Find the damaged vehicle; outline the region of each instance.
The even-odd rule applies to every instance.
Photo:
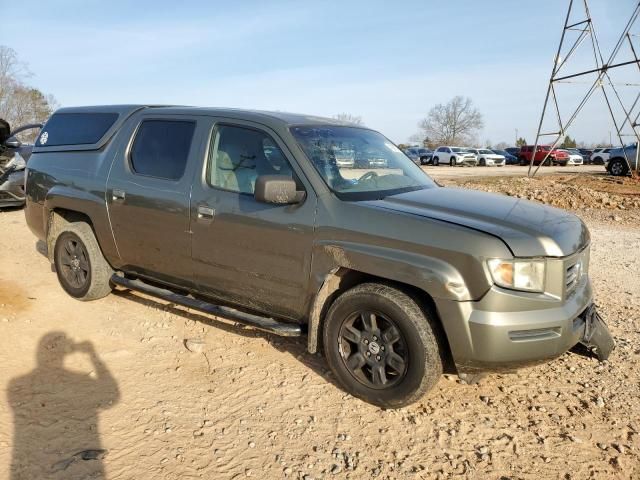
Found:
[[[417,401],[437,383],[445,368],[453,367],[463,376],[488,371],[507,371],[553,359],[581,342],[605,360],[614,347],[613,339],[594,307],[589,271],[590,234],[581,220],[566,211],[507,196],[439,186],[383,135],[370,129],[315,116],[231,109],[123,105],[60,109],[48,120],[37,141],[27,169],[25,218],[31,231],[44,242],[62,288],[72,297],[84,301],[101,299],[115,288],[130,289],[277,335],[305,336],[309,353],[323,352],[337,379],[348,393],[385,408],[398,408]],[[353,152],[360,168],[339,164],[338,150]],[[374,162],[362,161],[373,154]]]
[[[22,126],[12,131],[8,122],[4,120],[0,119],[0,208],[7,207],[19,207],[25,204],[25,195],[24,190],[25,178],[24,171],[28,160],[32,153],[33,145],[22,143],[17,137],[18,134],[29,130],[40,130],[43,124],[30,124]]]

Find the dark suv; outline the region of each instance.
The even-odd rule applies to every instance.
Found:
[[[176,304],[210,313],[277,335],[306,336],[309,353],[322,349],[334,374],[348,392],[380,406],[399,407],[414,402],[437,383],[449,358],[461,374],[510,369],[555,357],[581,342],[595,349],[600,358],[606,358],[614,344],[593,306],[589,267],[590,234],[581,220],[568,212],[507,196],[439,186],[384,136],[372,130],[314,116],[226,109],[124,105],[57,110],[42,130],[28,165],[26,218],[29,228],[44,242],[63,290],[79,300],[95,300],[108,295],[115,286],[140,291]],[[359,166],[339,166],[335,153],[351,151]]]

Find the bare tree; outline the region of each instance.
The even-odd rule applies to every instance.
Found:
[[[506,142],[503,141],[498,143],[495,146],[496,149],[503,150],[509,146]]]
[[[39,90],[27,85],[24,81],[32,75],[26,64],[20,61],[16,52],[9,47],[0,45],[0,118],[5,119],[13,128],[28,123],[38,123],[46,121],[58,104],[53,96],[44,94]],[[38,132],[29,130],[24,135],[34,135]],[[22,137],[22,141],[32,141],[34,138]]]
[[[420,121],[418,125],[425,135],[437,143],[451,145],[471,143],[477,136],[478,131],[483,128],[484,124],[482,114],[475,108],[471,99],[467,97],[456,96],[447,103],[434,106],[429,112],[426,118]]]
[[[341,114],[332,115],[334,119],[354,124],[355,125],[365,125],[361,116],[357,116],[349,113],[339,113]]]

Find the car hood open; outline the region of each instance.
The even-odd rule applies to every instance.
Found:
[[[455,224],[481,231],[500,238],[517,257],[534,257],[541,256],[562,257],[570,255],[579,250],[589,243],[589,231],[578,217],[559,209],[512,197],[458,188],[441,187],[415,191],[366,202],[369,206],[411,214]]]

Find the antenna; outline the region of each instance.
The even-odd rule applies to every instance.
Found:
[[[640,115],[640,92],[628,109],[610,76],[612,70],[634,64],[640,69],[640,62],[631,37],[638,37],[630,32],[640,14],[640,2],[637,3],[609,57],[605,61],[602,55],[587,0],[579,0],[575,3],[583,6],[584,19],[570,23],[574,9],[574,0],[570,0],[559,45],[555,57],[537,133],[532,156],[529,165],[528,176],[533,177],[549,158],[551,153],[566,137],[566,132],[594,93],[601,89],[621,146],[624,146],[623,137],[632,136],[640,143],[639,121]],[[560,83],[580,83],[577,79],[596,73],[596,79],[592,82],[586,82],[591,86],[566,121],[563,120],[558,103],[556,85]],[[570,74],[565,74],[567,62],[572,58],[580,45],[587,39],[590,41],[594,60],[594,68]],[[542,137],[554,137],[555,140],[536,169],[532,172],[537,148]],[[542,133],[543,123],[548,110],[555,111],[558,127],[558,131]],[[614,99],[624,113],[624,121],[617,121],[612,106],[612,100],[605,87],[609,87],[613,93]],[[617,62],[618,55],[627,42],[633,59]],[[566,50],[567,34],[570,30],[580,32],[574,42]],[[634,132],[629,135],[622,132],[627,124]],[[617,85],[636,87],[640,84],[625,82]],[[638,158],[640,148],[636,147],[636,168],[640,168]],[[631,165],[624,148],[625,161],[630,172]],[[638,115],[632,115],[637,106]],[[562,59],[561,55],[564,51],[567,52]]]

